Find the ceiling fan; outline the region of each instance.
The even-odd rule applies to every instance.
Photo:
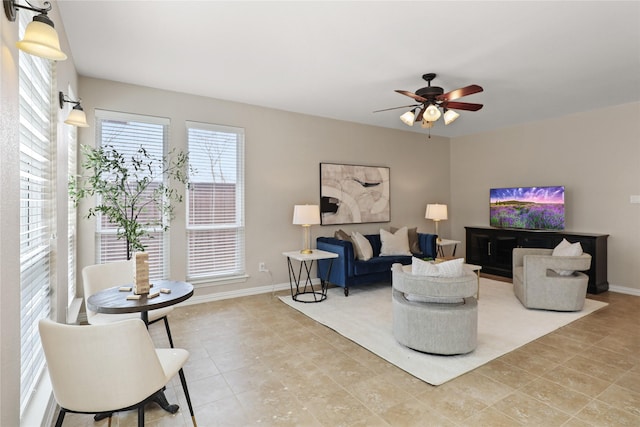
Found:
[[[442,87],[435,86],[431,86],[431,81],[436,77],[436,73],[428,73],[421,76],[429,85],[419,89],[414,93],[403,90],[396,90],[396,92],[412,98],[419,103],[414,104],[374,111],[374,113],[403,108],[410,108],[412,109],[401,115],[400,119],[407,125],[412,126],[416,122],[421,122],[422,128],[431,128],[438,119],[442,116],[446,126],[450,124],[460,116],[455,110],[479,111],[484,105],[481,104],[453,101],[462,97],[484,91],[482,87],[474,84],[445,93]]]

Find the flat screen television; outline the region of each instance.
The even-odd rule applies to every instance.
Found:
[[[561,230],[565,229],[564,186],[548,186],[546,187],[532,187],[498,188],[490,189],[490,226],[501,228],[509,228],[535,230]]]

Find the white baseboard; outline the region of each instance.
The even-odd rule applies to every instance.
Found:
[[[616,285],[611,285],[610,283],[609,287],[609,291],[619,293],[637,296],[640,296],[640,289]]]
[[[284,283],[263,286],[231,291],[214,293],[203,295],[196,295],[181,303],[177,306],[183,306],[197,304],[247,296],[255,295],[290,289],[290,284],[288,282]],[[319,283],[319,279],[312,279],[313,284]]]

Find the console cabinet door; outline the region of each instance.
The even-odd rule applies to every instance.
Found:
[[[486,233],[469,233],[468,231],[466,240],[467,244],[467,253],[466,260],[468,263],[480,265],[487,265],[490,261],[490,236]]]
[[[491,241],[492,250],[491,257],[494,267],[505,271],[511,274],[512,270],[512,253],[514,248],[517,247],[518,240],[516,236],[500,235],[496,235]]]
[[[502,235],[491,230],[485,230],[471,231],[467,228],[467,252],[466,259],[468,263],[475,264],[483,266],[483,271],[489,274],[511,277],[512,250],[516,247],[518,242],[515,236]]]

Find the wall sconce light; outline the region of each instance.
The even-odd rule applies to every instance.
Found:
[[[300,225],[303,227],[304,237],[304,247],[300,252],[303,254],[311,254],[312,252],[310,240],[310,229],[311,225],[320,224],[320,210],[318,205],[294,205],[293,224],[296,225]]]
[[[19,8],[30,10],[38,13],[28,25],[25,31],[24,38],[16,43],[16,46],[23,51],[36,56],[58,61],[67,59],[67,55],[61,51],[58,35],[54,27],[54,23],[49,18],[47,14],[52,8],[51,2],[47,1],[43,2],[44,8],[37,8],[27,1],[29,6],[17,4],[15,0],[3,0],[4,10],[8,20],[12,22],[16,20],[17,12]]]
[[[63,109],[64,107],[64,103],[69,103],[74,104],[72,109],[64,123],[75,126],[80,127],[87,127],[89,126],[86,120],[86,115],[83,110],[80,104],[80,100],[75,101],[68,99],[60,90],[59,94],[59,98],[60,108]]]

